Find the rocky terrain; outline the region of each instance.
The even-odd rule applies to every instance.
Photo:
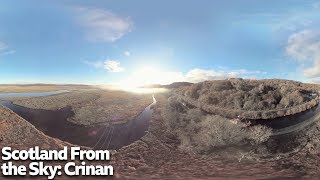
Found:
[[[223,116],[229,118],[254,119],[268,119],[290,115],[304,111],[318,105],[318,100],[317,89],[310,85],[299,82],[287,80],[255,80],[233,79],[227,79],[229,80],[206,81],[182,88],[180,88],[173,93],[174,99],[188,106],[196,107],[208,113]]]
[[[55,110],[60,109],[64,107],[71,106],[73,111],[76,114],[69,120],[77,124],[86,125],[105,124],[126,122],[127,121],[133,119],[147,106],[152,103],[152,96],[149,94],[137,94],[121,91],[105,90],[98,89],[94,90],[79,90],[61,94],[49,96],[37,97],[29,97],[7,98],[1,99],[13,102],[15,104],[30,108],[36,109]]]

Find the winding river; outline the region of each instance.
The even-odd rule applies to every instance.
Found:
[[[255,120],[255,124],[266,125],[264,126],[271,127],[273,130],[273,136],[276,136],[286,134],[293,132],[298,131],[310,125],[316,121],[320,119],[320,105],[316,106],[303,112],[292,115],[277,118],[264,120]]]
[[[75,144],[83,146],[91,147],[95,149],[106,149],[115,150],[127,145],[128,145],[144,136],[147,132],[149,126],[149,122],[153,111],[151,107],[157,102],[153,96],[153,103],[144,109],[135,119],[122,124],[116,124],[109,126],[105,126],[99,125],[91,127],[79,125],[69,122],[67,118],[71,118],[74,114],[70,106],[54,111],[49,110],[33,109],[13,104],[8,101],[0,101],[0,104],[4,105],[29,122],[42,132],[49,136],[56,138]],[[38,96],[55,95],[53,94],[66,93],[64,91],[49,92],[37,93]],[[19,95],[13,97],[22,97],[30,94],[22,93],[20,94],[16,93],[13,95]],[[0,93],[0,97],[4,97],[4,95]]]
[[[75,115],[70,107],[66,107],[55,111],[36,109],[32,109],[13,104],[8,101],[0,101],[1,104],[7,107],[32,124],[38,129],[47,135],[56,138],[75,144],[94,148],[95,149],[118,149],[124,146],[128,145],[144,136],[147,132],[153,111],[151,107],[157,102],[153,96],[153,103],[147,107],[134,119],[122,124],[116,124],[108,126],[98,125],[91,127],[79,125],[70,122],[68,119]],[[319,105],[311,109],[294,115],[277,118],[270,120],[257,120],[256,123],[270,127],[273,129],[273,140],[282,140],[285,138],[292,138],[301,130],[320,119],[320,107]],[[27,96],[29,97],[54,95],[69,92],[67,91],[56,91],[52,92],[22,93],[0,93],[0,97],[22,97]]]

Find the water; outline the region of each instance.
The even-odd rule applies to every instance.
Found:
[[[63,93],[69,92],[71,91],[65,90],[59,90],[59,91],[43,92],[29,92],[13,93],[0,93],[0,98],[4,98],[19,97],[37,97],[44,96],[55,95]]]
[[[13,104],[7,101],[0,101],[0,104],[4,105],[35,126],[39,130],[49,136],[78,145],[90,147],[97,149],[110,149],[108,150],[118,149],[124,146],[128,145],[144,136],[147,132],[149,126],[149,122],[153,111],[151,107],[156,103],[154,98],[154,102],[150,105],[136,118],[126,123],[107,126],[98,125],[91,127],[79,125],[69,122],[67,118],[71,118],[74,114],[71,107],[67,107],[54,111],[48,110],[32,109]]]
[[[0,101],[0,104],[4,105],[35,126],[39,130],[43,132],[47,135],[56,138],[75,144],[85,146],[92,147],[96,149],[118,149],[124,146],[128,145],[144,136],[146,134],[149,127],[149,123],[153,111],[151,107],[157,102],[153,96],[154,101],[150,106],[146,107],[142,113],[134,119],[122,124],[116,124],[109,126],[97,125],[90,127],[79,125],[67,121],[74,116],[74,114],[71,107],[66,107],[55,111],[35,109],[32,109],[13,104],[7,101]],[[253,124],[260,124],[273,128],[273,139],[286,139],[296,137],[297,132],[316,121],[320,118],[320,106],[316,106],[316,107],[298,114],[267,120],[255,120]],[[69,91],[56,91],[52,92],[17,93],[0,93],[0,97],[5,94],[8,97],[19,97],[31,95],[32,96],[47,96],[67,92]]]
[[[257,120],[253,120],[253,124],[257,124],[264,125],[273,129],[273,135],[280,135],[289,133],[300,130],[316,121],[320,119],[320,105],[316,106],[303,112],[292,115],[277,118],[264,120],[266,119]]]
[[[288,116],[267,120],[256,120],[256,124],[264,125],[273,128],[273,133],[267,142],[264,144],[267,150],[272,154],[285,153],[289,153],[303,148],[307,141],[308,136],[306,136],[308,129],[312,128],[315,122],[320,119],[320,107],[319,105],[303,112]]]

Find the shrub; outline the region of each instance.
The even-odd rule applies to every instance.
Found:
[[[258,144],[266,141],[271,134],[271,129],[259,125],[259,126],[246,127],[244,123],[239,122],[235,123],[225,118],[218,115],[210,115],[206,114],[197,108],[192,109],[185,107],[185,111],[179,111],[174,105],[180,104],[179,99],[180,98],[173,97],[169,98],[169,102],[162,113],[169,130],[175,134],[181,142],[180,148],[202,154],[210,153],[214,149],[218,147],[239,146],[251,143],[252,144]]]
[[[188,98],[192,105],[197,107],[209,113],[216,114],[225,117],[231,117],[235,118],[239,115],[243,116],[247,110],[252,112],[247,114],[251,116],[246,116],[243,118],[251,118],[253,117],[266,119],[280,117],[278,116],[284,113],[277,113],[285,109],[292,114],[298,113],[304,110],[297,106],[311,106],[315,103],[311,102],[317,97],[313,95],[316,90],[315,88],[312,89],[305,84],[297,82],[285,80],[255,80],[233,79],[227,80],[207,81],[191,85],[182,90],[176,91],[176,95],[184,96],[182,98]],[[230,112],[230,114],[226,114],[220,109],[224,109]],[[264,116],[259,116],[259,114],[264,114]]]

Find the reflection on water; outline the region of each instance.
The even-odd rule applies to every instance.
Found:
[[[43,92],[29,92],[13,93],[0,93],[0,98],[19,97],[33,97],[46,96],[59,94],[69,92],[71,91],[65,90],[59,90],[59,91]]]
[[[320,107],[319,105],[306,111],[296,114],[288,116],[273,119],[269,120],[257,120],[256,123],[258,124],[265,125],[269,127],[273,128],[273,133],[269,140],[264,144],[269,152],[272,154],[283,153],[287,153],[301,149],[307,142],[306,138],[307,138],[306,133],[314,124],[314,123],[320,119]]]
[[[71,123],[67,119],[72,117],[74,114],[71,107],[67,107],[54,111],[46,110],[32,109],[13,104],[7,101],[0,101],[0,104],[4,105],[35,126],[39,130],[49,136],[63,140],[78,145],[92,147],[96,149],[118,149],[135,141],[139,139],[146,134],[149,126],[149,122],[153,111],[151,107],[155,102],[151,105],[146,108],[136,119],[123,124],[116,124],[109,127],[104,126],[100,126],[88,127]]]
[[[273,128],[274,135],[278,135],[291,132],[294,131],[299,130],[309,125],[315,121],[319,119],[320,111],[320,107],[318,104],[317,106],[303,112],[292,115],[270,119],[265,120],[265,119],[260,120],[256,120],[255,119],[254,124],[266,125],[265,126]]]
[[[0,101],[0,104],[4,105],[9,108],[35,126],[35,127],[49,136],[63,140],[74,144],[91,147],[98,149],[118,149],[126,145],[128,145],[144,136],[149,127],[149,123],[153,111],[151,107],[157,102],[154,98],[154,103],[149,106],[135,119],[123,124],[117,124],[109,126],[96,125],[92,127],[88,127],[74,124],[67,120],[75,115],[70,107],[66,107],[55,111],[35,109],[28,108],[13,104],[7,101]],[[256,120],[253,124],[261,124],[273,128],[273,136],[268,143],[273,150],[276,149],[285,152],[299,145],[299,143],[293,143],[293,140],[298,138],[301,133],[300,131],[314,122],[319,119],[320,113],[320,105],[304,112],[289,116],[282,117],[269,120]],[[56,91],[54,92],[32,93],[30,94],[41,96],[63,93],[68,91]],[[23,96],[27,93],[19,93],[19,95]],[[18,93],[10,93],[16,95]]]

